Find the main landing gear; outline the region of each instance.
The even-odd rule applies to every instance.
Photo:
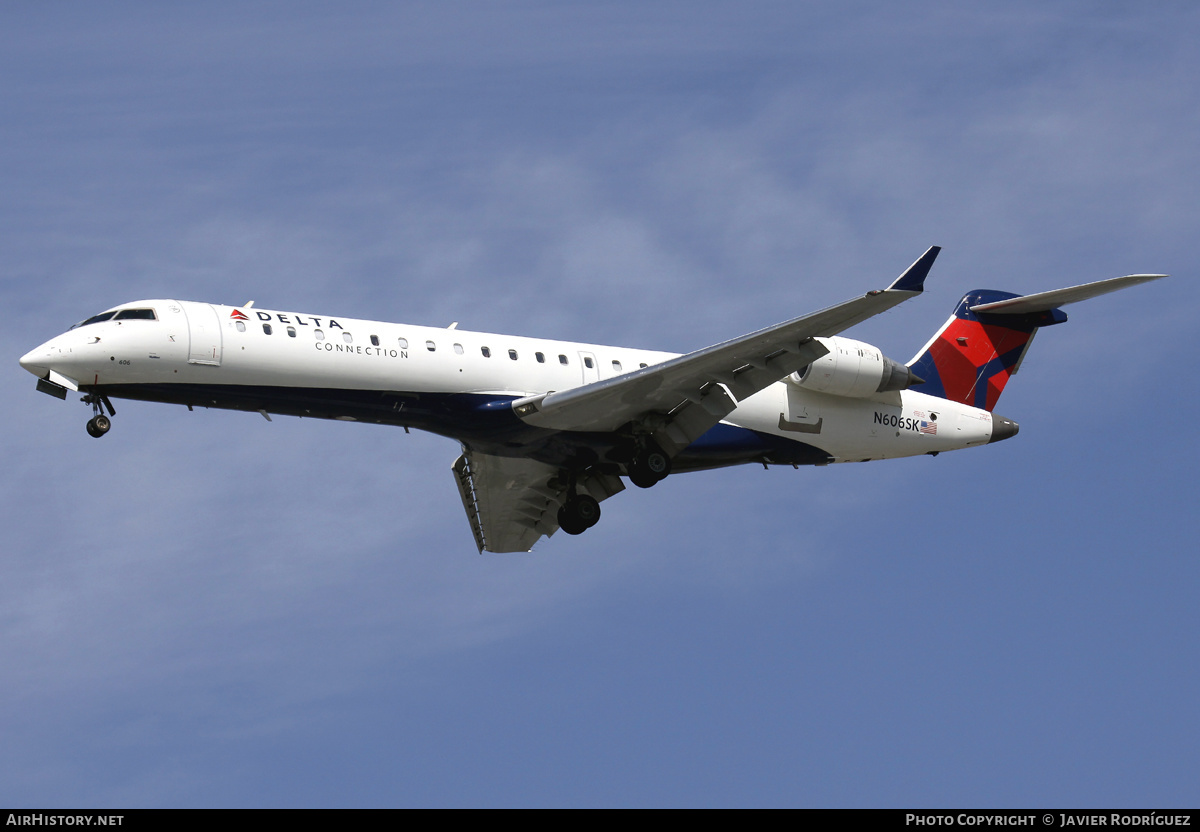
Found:
[[[579,471],[563,470],[562,477],[569,482],[564,501],[557,514],[559,528],[571,535],[578,535],[597,524],[601,515],[600,503],[589,494],[577,492],[576,483]],[[668,476],[672,469],[671,458],[655,443],[647,437],[639,439],[632,456],[625,465],[626,474],[634,485],[648,489]]]
[[[638,448],[632,460],[627,466],[627,474],[631,482],[636,486],[642,488],[650,488],[669,475],[672,467],[670,458],[656,443],[648,442]]]
[[[92,406],[94,415],[86,424],[86,430],[90,436],[98,438],[106,434],[112,426],[110,416],[115,416],[115,410],[107,397],[97,393],[89,393],[80,400]],[[106,407],[108,411],[108,416],[104,412]]]
[[[572,535],[579,535],[596,524],[600,520],[601,511],[598,501],[589,495],[576,493],[572,490],[566,501],[559,510],[557,516],[559,527],[565,532]]]

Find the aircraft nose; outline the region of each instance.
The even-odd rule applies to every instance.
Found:
[[[1009,438],[1016,435],[1019,431],[1019,425],[1014,421],[998,415],[999,414],[991,413],[992,425],[992,432],[989,444]]]
[[[29,372],[39,377],[43,375],[48,371],[49,355],[49,350],[43,345],[27,353],[19,359],[20,365]]]

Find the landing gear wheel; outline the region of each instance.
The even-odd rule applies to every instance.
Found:
[[[653,487],[660,479],[644,467],[633,463],[628,467],[628,476],[631,482],[636,486],[643,489]]]
[[[111,427],[110,415],[115,415],[115,411],[106,396],[94,391],[83,396],[81,401],[91,406],[93,410],[93,417],[86,423],[86,430],[90,436],[98,438],[107,433]],[[108,407],[109,415],[105,415],[104,408]]]
[[[578,518],[585,524],[585,528],[589,528],[597,524],[601,515],[601,510],[598,501],[586,494],[580,494],[568,503],[574,516]]]
[[[639,462],[651,473],[659,479],[663,479],[671,473],[671,460],[662,450],[656,449],[649,449],[639,458]]]
[[[558,509],[558,523],[560,528],[569,535],[578,535],[583,533],[588,528],[582,522],[569,513],[565,506]]]
[[[557,518],[561,529],[570,535],[577,535],[593,526],[599,521],[601,513],[599,503],[592,496],[585,494],[572,496],[559,510]]]
[[[637,453],[628,468],[628,476],[633,484],[641,488],[649,488],[669,475],[672,467],[670,457],[655,445],[651,444]]]

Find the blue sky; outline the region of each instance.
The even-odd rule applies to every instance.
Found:
[[[1200,11],[1192,4],[461,3],[5,5],[0,11],[0,299],[8,313],[0,372],[7,386],[0,572],[0,803],[13,806],[1193,806],[1200,760],[1195,394]],[[853,332],[907,361],[970,288],[1033,292],[1135,272],[1171,272],[1172,279],[1068,308],[1069,324],[1043,332],[997,409],[1023,426],[1011,442],[939,457],[805,470],[746,468],[679,477],[606,503],[603,523],[582,537],[545,540],[532,555],[477,557],[450,473],[454,442],[390,429],[118,402],[114,430],[100,443],[85,435],[86,407],[40,395],[16,358],[75,321],[122,301],[163,296],[332,314],[686,351],[883,286],[931,244],[945,246],[924,295]]]

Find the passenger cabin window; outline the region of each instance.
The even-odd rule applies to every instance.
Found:
[[[458,343],[454,343],[453,347],[455,354],[460,355],[464,355],[464,349],[462,345]]]
[[[398,340],[399,347],[402,349],[408,349],[408,342],[406,338],[401,337]]]
[[[241,321],[236,321],[235,323],[237,331],[245,333],[246,329],[245,322]]]
[[[565,366],[569,364],[567,356],[563,354],[561,354],[558,356],[560,364]]]
[[[640,363],[639,366],[639,368],[645,368],[648,366],[647,363]]]
[[[593,359],[589,356],[584,358],[584,362],[586,367],[590,369],[594,367]]]
[[[436,346],[435,342],[431,340],[426,340],[426,347],[428,351],[433,352],[436,350]]]
[[[115,316],[115,320],[158,320],[153,309],[145,308],[143,309],[129,309],[119,310]]]
[[[353,342],[353,338],[351,333],[347,332],[343,332],[343,338],[346,343],[349,344]]]
[[[297,333],[296,328],[292,326],[288,326],[287,331],[288,337],[295,338]]]
[[[518,354],[515,349],[509,349],[508,354],[511,360],[518,360]]]
[[[483,346],[481,349],[482,356],[486,358],[491,358],[491,352],[489,347]]]
[[[378,347],[380,343],[378,335],[370,335],[370,341],[372,345]]]
[[[325,339],[325,335],[322,329],[314,329],[314,335],[316,340],[321,341]]]
[[[622,371],[622,363],[618,360],[612,360],[612,366],[613,370],[618,373]]]
[[[271,324],[264,323],[262,326],[263,332],[268,335],[271,335],[273,331]]]
[[[535,358],[538,363],[545,363],[545,358],[544,354],[540,352],[535,352]]]

